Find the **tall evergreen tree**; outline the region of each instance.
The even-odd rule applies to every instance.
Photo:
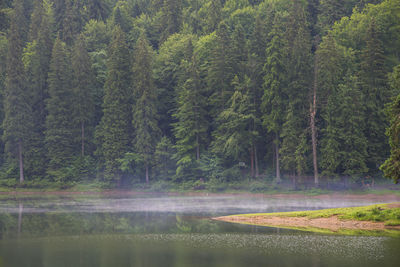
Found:
[[[47,80],[49,71],[51,55],[53,44],[53,13],[51,5],[46,1],[38,1],[35,8],[42,8],[43,10],[37,13],[33,12],[32,17],[32,21],[29,35],[31,39],[25,50],[24,57],[25,70],[29,88],[32,111],[33,122],[34,124],[32,128],[30,138],[31,146],[27,153],[29,159],[26,163],[30,175],[41,176],[45,175],[47,152],[45,146],[45,123],[47,114],[45,101],[48,96],[48,85]],[[35,21],[40,26],[32,26]],[[33,18],[39,14],[41,18]]]
[[[308,107],[308,93],[311,86],[312,75],[311,62],[312,57],[311,52],[310,32],[307,23],[307,19],[306,6],[305,2],[296,1],[292,1],[290,9],[286,32],[288,57],[287,66],[288,85],[286,93],[289,101],[284,125],[282,133],[282,145],[281,150],[283,167],[292,174],[296,173],[301,176],[306,170],[306,160],[308,117],[307,111]]]
[[[82,14],[83,8],[83,2],[78,0],[66,0],[66,8],[64,17],[62,23],[62,29],[61,33],[62,35],[62,39],[67,45],[71,46],[76,38],[80,32],[85,22],[85,18],[83,12]]]
[[[255,108],[249,95],[250,81],[248,77],[245,77],[243,82],[240,82],[236,75],[233,80],[232,85],[235,89],[234,93],[229,100],[225,109],[217,116],[218,127],[214,133],[214,141],[212,145],[214,153],[228,160],[243,161],[250,163],[251,167],[251,176],[254,176],[254,156],[253,145],[255,137],[255,133],[252,126],[255,120]]]
[[[73,127],[73,112],[72,105],[73,101],[72,82],[72,73],[69,55],[65,43],[63,43],[58,36],[54,44],[50,66],[50,70],[48,78],[49,90],[49,98],[47,99],[46,106],[48,114],[46,118],[46,123],[45,140],[49,158],[48,173],[51,176],[57,176],[59,171],[70,164],[76,150],[76,146],[74,142]]]
[[[93,132],[94,104],[94,99],[93,88],[95,80],[90,58],[87,51],[85,41],[81,34],[76,41],[73,49],[72,62],[74,79],[73,84],[75,101],[74,102],[74,120],[80,132],[81,150],[81,157],[85,155],[85,149],[88,145],[87,139],[89,141]]]
[[[234,76],[233,72],[231,48],[231,40],[230,35],[227,24],[221,22],[216,32],[216,42],[215,46],[212,51],[212,56],[210,64],[208,71],[207,81],[211,96],[210,98],[210,102],[212,105],[212,110],[211,112],[213,116],[216,116],[220,111],[224,109],[226,103],[229,99],[232,93],[230,85],[232,80]]]
[[[206,87],[200,76],[199,64],[193,50],[192,40],[189,40],[187,49],[186,58],[181,64],[182,72],[177,90],[177,100],[178,107],[173,116],[178,120],[174,125],[174,130],[176,141],[176,155],[178,167],[177,174],[179,175],[186,166],[191,166],[194,160],[199,160],[201,151],[206,149],[208,138],[207,98],[205,92]]]
[[[85,6],[88,19],[92,19],[100,21],[100,20],[105,21],[108,16],[109,12],[109,7],[107,2],[103,0],[86,0],[86,4]]]
[[[31,113],[31,108],[29,100],[30,95],[27,91],[27,86],[25,83],[25,78],[24,67],[22,61],[22,55],[25,33],[24,31],[27,26],[24,17],[24,8],[22,0],[16,0],[14,3],[14,8],[10,23],[8,39],[7,73],[4,97],[4,109],[5,115],[3,123],[3,130],[4,128],[3,138],[10,163],[18,162],[19,166],[19,179],[20,183],[24,183],[24,156],[26,148],[28,145],[29,131],[32,126]]]
[[[110,182],[115,182],[120,183],[122,176],[119,168],[119,164],[117,160],[122,158],[129,150],[130,146],[132,126],[131,106],[131,71],[129,55],[129,51],[127,47],[126,38],[124,33],[118,25],[113,29],[113,37],[109,49],[108,68],[107,77],[105,85],[105,91],[103,109],[104,114],[99,125],[96,130],[96,135],[99,143],[98,154],[101,159],[104,160],[105,168],[105,179]]]
[[[346,14],[346,10],[345,5],[346,0],[321,0],[320,2],[319,9],[318,22],[320,29],[325,30],[325,31],[331,27],[335,22],[339,20]]]
[[[395,183],[398,183],[400,178],[400,65],[398,65],[390,76],[390,83],[392,88],[398,95],[394,98],[393,102],[388,105],[386,110],[390,120],[390,127],[388,127],[386,133],[389,138],[389,143],[391,148],[391,152],[390,156],[380,168],[384,173],[385,176],[394,180]]]
[[[161,43],[167,39],[171,34],[178,32],[181,26],[182,14],[182,0],[164,0],[163,3],[161,25],[162,28],[160,40]]]
[[[262,99],[263,123],[266,127],[268,131],[274,133],[274,138],[276,173],[276,181],[280,182],[281,178],[280,167],[280,135],[282,130],[282,126],[284,122],[285,111],[287,104],[287,96],[284,89],[287,85],[286,76],[285,55],[285,51],[284,49],[286,46],[282,37],[283,34],[278,23],[276,23],[269,35],[270,41],[266,49],[266,62],[264,66],[264,73],[265,73],[263,86],[264,92]]]
[[[39,31],[41,24],[42,19],[44,14],[43,14],[45,10],[43,4],[43,0],[34,0],[34,4],[33,11],[31,15],[31,19],[29,33],[28,39],[31,41],[37,39],[38,36],[37,35]]]
[[[384,112],[384,104],[388,101],[389,97],[388,87],[386,83],[386,75],[383,45],[380,39],[379,32],[374,19],[372,19],[366,32],[365,41],[366,45],[362,52],[361,56],[360,71],[358,75],[359,83],[364,96],[366,112],[365,115],[365,124],[366,122],[365,135],[368,140],[368,167],[375,171],[387,156],[389,148],[385,135],[385,129],[387,125],[387,121]]]
[[[321,141],[321,151],[322,156],[321,166],[325,175],[356,175],[365,173],[368,169],[366,165],[367,153],[367,141],[363,132],[365,127],[364,120],[363,96],[356,84],[355,79],[351,77],[347,77],[344,82],[337,87],[333,93],[329,96],[327,106],[323,116],[326,123],[323,133],[324,137]]]
[[[134,87],[134,95],[136,99],[133,109],[133,124],[135,132],[134,148],[136,152],[143,159],[145,170],[145,177],[146,183],[149,183],[149,172],[151,167],[151,163],[154,159],[154,151],[159,140],[160,132],[157,119],[157,94],[152,70],[153,52],[143,32],[136,43],[134,55],[134,62],[133,69],[134,79],[133,83]]]
[[[239,76],[238,77],[239,79],[243,79],[243,78],[246,73],[246,69],[248,54],[246,40],[244,33],[244,30],[240,23],[236,25],[235,29],[232,35],[232,49],[231,53],[232,57],[232,65],[233,63],[232,70],[234,74]]]

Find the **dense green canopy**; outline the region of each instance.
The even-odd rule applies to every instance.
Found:
[[[386,176],[398,181],[400,175],[399,132],[400,0],[166,0],[11,0],[0,3],[0,115],[2,140],[0,144],[0,183],[16,184],[18,179],[28,184],[40,181],[66,183],[85,179],[98,179],[114,185],[157,180],[172,180],[178,182],[204,179],[235,180],[264,175],[275,177],[277,182],[288,177],[314,176],[316,181],[342,176],[351,177]]]

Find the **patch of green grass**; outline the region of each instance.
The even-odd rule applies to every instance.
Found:
[[[364,221],[385,222],[385,225],[392,225],[390,226],[400,225],[400,208],[389,208],[388,205],[390,204],[379,204],[370,206],[356,207],[340,208],[306,211],[287,212],[271,213],[249,214],[238,215],[240,216],[249,217],[256,216],[269,216],[292,217],[307,217],[311,219],[318,218],[327,218],[333,216],[337,216],[341,219],[355,220]]]

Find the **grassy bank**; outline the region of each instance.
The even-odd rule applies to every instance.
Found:
[[[322,233],[352,235],[364,235],[385,236],[400,237],[400,202],[397,203],[372,205],[359,207],[340,208],[306,211],[271,213],[243,214],[220,217],[214,219],[218,220],[243,224],[278,227],[283,228]]]
[[[393,226],[400,225],[400,203],[393,203],[391,204],[379,204],[367,206],[328,209],[307,211],[290,212],[272,213],[249,214],[237,215],[245,217],[262,216],[267,216],[290,217],[306,217],[310,219],[323,218],[327,218],[333,216],[338,216],[339,219],[344,220],[370,221],[375,222],[382,222],[388,226]]]

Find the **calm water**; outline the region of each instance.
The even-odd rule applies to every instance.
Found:
[[[285,211],[351,206],[378,203],[377,201],[358,200],[297,198],[237,197],[228,196],[218,197],[178,197],[156,196],[118,197],[52,197],[42,198],[12,198],[0,200],[0,266],[72,266],[191,266],[328,266],[400,266],[400,239],[385,237],[327,235],[265,227],[256,227],[213,221],[211,217],[239,213]]]

